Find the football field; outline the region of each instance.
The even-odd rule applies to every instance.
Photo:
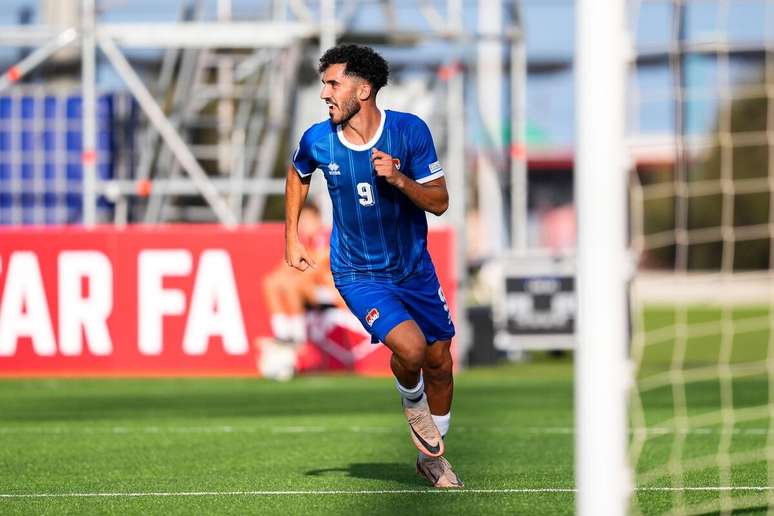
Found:
[[[467,370],[457,374],[452,428],[447,438],[447,456],[467,485],[463,491],[441,491],[430,488],[414,471],[415,454],[391,379],[325,375],[301,377],[284,384],[255,379],[14,379],[0,382],[0,514],[126,513],[322,514],[572,514],[575,507],[572,357],[554,358],[537,354],[530,362]],[[765,454],[769,420],[752,419],[735,423],[729,451],[753,457],[733,464],[729,495],[746,508],[745,514],[765,514],[768,480]],[[719,472],[713,467],[687,472],[678,496],[668,475],[652,477],[637,488],[634,505],[645,514],[661,514],[679,503],[716,505],[721,498]],[[675,443],[675,433],[661,424],[673,416],[672,389],[660,388],[641,395],[649,431],[662,433],[645,444],[637,466],[640,473],[663,470]],[[725,432],[719,424],[690,431],[683,444],[686,466],[693,457],[714,454]],[[765,374],[734,380],[734,408],[766,406],[769,387]],[[686,408],[691,415],[715,410],[720,406],[718,381],[692,384]],[[739,361],[765,360],[766,336],[757,332],[738,339]],[[707,338],[688,350],[686,367],[717,365],[717,346]],[[669,345],[647,352],[643,372],[650,375],[671,363]],[[670,324],[670,319],[656,311],[647,317],[652,330]],[[741,313],[741,317],[761,316],[761,312]],[[710,311],[697,317],[713,318]]]
[[[76,513],[391,514],[573,513],[573,483],[571,361],[565,360],[464,372],[458,376],[452,429],[447,439],[448,456],[467,485],[463,492],[440,492],[431,488],[414,472],[415,453],[394,387],[390,379],[341,376],[302,377],[285,384],[254,379],[8,380],[0,381],[0,514]]]

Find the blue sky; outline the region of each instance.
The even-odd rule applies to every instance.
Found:
[[[688,0],[686,10],[686,35],[689,42],[701,42],[723,40],[732,45],[761,46],[774,43],[774,0]],[[574,129],[573,73],[571,69],[560,69],[550,73],[533,74],[529,77],[527,91],[529,124],[534,146],[566,147],[572,145]],[[526,0],[522,2],[528,57],[533,63],[548,60],[571,61],[574,49],[574,2],[570,0]],[[647,134],[667,133],[673,125],[672,80],[668,66],[655,64],[641,68],[629,78],[630,91],[638,93],[639,103],[630,124],[632,131]],[[689,132],[709,131],[713,126],[718,103],[717,84],[719,69],[718,60],[713,57],[692,55],[686,58],[686,77],[690,91],[687,110]],[[636,13],[631,13],[629,21],[637,48],[642,51],[666,50],[671,37],[672,5],[671,0],[642,0]],[[97,3],[109,7],[102,18],[106,21],[172,21],[178,17],[183,0],[105,0]],[[752,80],[762,65],[753,56],[738,60],[733,55],[729,62],[731,84]],[[256,0],[233,0],[234,18],[243,19],[266,15],[271,2]],[[396,13],[401,27],[416,30],[427,29],[424,21],[411,6],[414,2],[401,1]],[[39,0],[2,0],[3,8],[0,12],[0,24],[15,24],[21,7],[36,7]],[[363,30],[377,28],[381,22],[381,11],[376,5],[365,2],[355,23]],[[474,1],[465,0],[465,26],[474,30],[477,24],[477,14]],[[216,0],[205,1],[207,17],[215,17]],[[434,53],[443,54],[443,48],[428,46],[419,52]],[[0,53],[0,58],[7,62],[13,54],[6,50]],[[436,4],[443,8],[445,1],[436,0]]]

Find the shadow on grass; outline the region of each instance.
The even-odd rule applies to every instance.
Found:
[[[427,483],[415,474],[415,469],[413,464],[401,463],[352,463],[345,467],[335,468],[329,468],[310,470],[305,473],[308,476],[326,476],[330,474],[344,473],[348,477],[374,480],[395,482],[413,487],[428,487]]]
[[[768,509],[767,505],[760,505],[762,506],[744,508],[742,509],[734,509],[729,513],[733,515],[752,514],[766,514]],[[725,513],[716,511],[714,512],[702,513],[703,516],[720,516]]]

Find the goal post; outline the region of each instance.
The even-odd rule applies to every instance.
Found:
[[[631,268],[627,251],[627,172],[625,148],[625,108],[624,89],[626,64],[625,5],[622,0],[579,0],[576,6],[576,155],[575,188],[578,216],[577,297],[578,302],[577,347],[575,363],[576,457],[577,512],[582,516],[626,514],[631,490],[631,474],[627,464],[627,385],[630,373],[627,356],[627,283]]]

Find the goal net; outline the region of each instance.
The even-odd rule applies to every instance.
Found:
[[[774,354],[774,47],[774,0],[645,0],[629,4],[630,26],[636,52],[631,62],[628,92],[628,134],[633,165],[629,193],[631,247],[638,262],[630,290],[631,360],[634,369],[629,408],[629,459],[636,485],[631,502],[632,512],[690,514],[774,509]],[[655,26],[663,28],[662,36],[652,34]]]

